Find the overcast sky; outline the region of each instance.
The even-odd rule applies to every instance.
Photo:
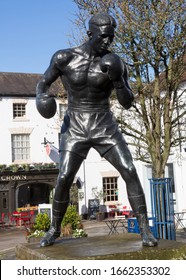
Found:
[[[74,15],[77,10],[76,5],[70,0],[0,0],[0,72],[40,73],[43,73],[48,66],[52,55],[57,50],[69,47],[69,37],[68,35],[72,33],[73,27],[72,20],[74,19]]]

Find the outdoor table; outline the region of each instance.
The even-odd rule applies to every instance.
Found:
[[[125,215],[118,215],[120,216],[115,216],[115,219],[119,219],[120,221],[121,227],[123,231],[123,232],[128,231],[128,218],[125,217]],[[116,226],[119,227],[119,226],[120,225]]]
[[[184,216],[186,216],[186,212],[176,212],[175,214],[174,212],[175,224],[175,229],[179,229],[177,228],[179,227],[185,231],[186,233],[186,227],[183,223]]]
[[[128,231],[128,219],[124,218],[123,220],[121,217],[120,222],[122,226],[123,232]]]
[[[108,234],[108,235],[116,233],[118,233],[117,228],[118,224],[120,223],[121,219],[108,219],[104,220],[104,221],[110,230]]]

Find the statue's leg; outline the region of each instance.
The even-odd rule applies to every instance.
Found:
[[[39,246],[43,247],[51,245],[55,242],[55,239],[59,237],[61,233],[61,223],[64,216],[66,212],[66,210],[69,204],[69,196],[70,188],[73,182],[75,176],[81,164],[84,159],[76,154],[71,152],[65,151],[61,152],[60,165],[59,173],[55,190],[54,198],[53,203],[52,218],[52,222],[49,230],[42,239]]]
[[[132,209],[138,221],[144,247],[145,246],[157,246],[157,241],[154,237],[150,230],[147,215],[147,210],[145,197],[135,166],[134,166],[131,154],[126,143],[123,141],[114,146],[108,151],[104,155],[105,159],[109,161],[119,172],[126,183],[128,198]]]

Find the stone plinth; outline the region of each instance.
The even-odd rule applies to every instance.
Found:
[[[78,260],[125,260],[161,260],[182,259],[186,259],[186,244],[179,242],[167,240],[160,240],[157,247],[143,247],[139,235],[137,234],[125,233],[127,234],[115,234],[108,236],[89,237],[85,238],[71,239],[60,239],[52,246],[41,248],[38,243],[20,244],[16,246],[16,258],[24,260],[45,260],[49,259],[54,260],[71,260],[69,259]]]

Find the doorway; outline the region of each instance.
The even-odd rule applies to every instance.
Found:
[[[24,207],[27,205],[33,206],[37,206],[38,204],[47,203],[48,205],[50,198],[50,194],[52,187],[51,185],[43,183],[41,184],[37,183],[31,183],[33,184],[24,185],[19,187],[18,194],[18,200],[17,202],[18,208]]]

